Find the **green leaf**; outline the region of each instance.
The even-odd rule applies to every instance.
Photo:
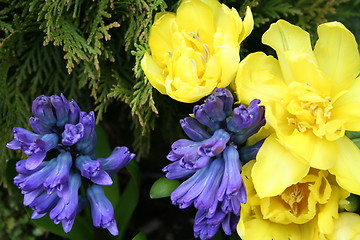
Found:
[[[147,240],[146,235],[143,233],[141,232],[137,234],[132,240]]]
[[[163,177],[159,179],[158,179],[152,186],[150,190],[150,196],[152,199],[168,197],[181,183],[180,181],[176,180],[172,180],[165,178],[167,177]]]
[[[96,149],[95,148],[97,158],[107,158],[111,153],[111,148],[108,140],[107,135],[102,126],[98,125],[96,127],[97,140]],[[115,206],[118,204],[119,200],[120,193],[120,189],[117,175],[113,176],[112,175],[113,184],[110,186],[103,186],[104,192],[107,198],[109,199],[113,206]]]
[[[352,140],[357,147],[360,148],[360,131],[346,131],[346,133],[345,133],[348,138]]]
[[[346,131],[346,136],[347,136],[352,140],[360,138],[360,131]]]
[[[113,206],[117,206],[119,204],[120,194],[120,188],[119,184],[118,177],[119,176],[116,175],[112,176],[113,184],[110,186],[102,186],[102,187],[107,198],[109,199]]]
[[[76,240],[93,240],[95,235],[94,230],[90,221],[86,221],[83,217],[78,215],[76,216],[74,224],[71,231],[69,233],[65,233],[61,225],[62,224],[54,224],[54,222],[50,219],[48,215],[47,216],[37,219],[32,220],[34,224],[35,224],[39,227],[45,229],[50,232],[59,236],[63,237],[67,239]],[[32,212],[32,210],[28,208],[26,208],[27,213],[31,216]]]
[[[11,194],[14,192],[20,192],[16,186],[13,182],[14,177],[17,175],[16,168],[16,164],[19,159],[10,159],[6,162],[5,169],[5,175],[3,181],[9,192]]]
[[[95,149],[96,154],[97,158],[106,158],[110,155],[112,151],[108,140],[107,135],[102,126],[98,125],[97,124],[96,129],[97,141]]]
[[[119,234],[118,239],[123,239],[129,222],[135,210],[139,200],[140,190],[140,180],[139,169],[138,165],[136,161],[131,161],[126,167],[132,177],[127,185],[124,190],[115,209],[115,216],[118,224]]]
[[[360,147],[360,138],[355,138],[357,139],[351,139],[359,149]]]

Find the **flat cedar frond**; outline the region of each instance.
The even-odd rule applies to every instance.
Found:
[[[88,45],[86,40],[81,34],[79,29],[77,28],[67,20],[63,19],[59,20],[60,27],[50,33],[49,37],[53,42],[55,46],[62,46],[65,53],[64,57],[67,61],[66,67],[70,74],[74,66],[74,62],[79,63],[80,60],[88,62],[86,61],[90,61],[89,54],[95,54],[95,50],[92,46]]]
[[[262,15],[268,17],[272,19],[284,17],[286,17],[290,15],[295,16],[293,15],[298,15],[302,13],[300,9],[296,8],[289,2],[285,2],[281,0],[273,0],[269,1],[264,1],[259,10]],[[255,23],[257,22],[255,17]]]
[[[25,127],[28,125],[27,120],[29,116],[29,103],[25,96],[21,92],[21,91],[16,85],[11,82],[7,82],[2,80],[0,87],[2,88],[0,96],[0,100],[2,104],[0,104],[0,126],[1,124],[0,133],[0,143],[2,147],[0,151],[0,166],[5,166],[7,160],[14,156],[16,154],[12,151],[9,151],[9,149],[5,148],[7,142],[10,142],[12,139],[12,127],[17,126]],[[4,177],[5,175],[5,167],[0,167],[0,181],[1,183],[5,181]],[[3,93],[6,92],[6,94]]]

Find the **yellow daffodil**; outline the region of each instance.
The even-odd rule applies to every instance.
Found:
[[[360,217],[358,214],[354,213],[347,212],[339,213],[339,217],[335,223],[334,230],[332,234],[326,235],[327,239],[330,240],[359,240],[360,238]]]
[[[270,197],[260,198],[257,193],[254,187],[251,171],[254,166],[254,160],[246,164],[242,169],[242,174],[247,191],[248,197],[248,202],[241,205],[241,215],[237,228],[239,236],[244,240],[326,240],[325,234],[331,234],[334,232],[336,219],[338,218],[338,201],[345,198],[350,194],[338,186],[333,176],[326,171],[311,168],[307,175],[298,182],[288,187],[278,195]]]
[[[183,0],[176,13],[167,12],[156,15],[154,23],[150,30],[149,43],[151,54],[146,53],[141,62],[141,66],[153,87],[163,94],[166,94],[178,101],[189,103],[197,101],[203,97],[209,95],[215,87],[226,87],[234,80],[240,59],[239,55],[240,43],[249,35],[253,28],[253,20],[251,12],[248,8],[243,22],[236,9],[230,9],[225,5],[220,3],[216,0]]]
[[[313,50],[311,46],[309,34],[300,28],[282,20],[275,23],[264,33],[262,41],[276,50],[278,59],[260,52],[250,54],[240,63],[235,83],[236,90],[240,101],[246,104],[255,98],[260,99],[266,110],[265,115],[267,123],[273,128],[274,132],[266,139],[257,156],[257,160],[252,171],[252,176],[257,194],[261,197],[269,197],[278,195],[291,185],[296,183],[305,177],[311,167],[323,170],[327,170],[336,177],[338,184],[345,189],[356,194],[360,194],[360,151],[353,142],[344,135],[345,130],[360,131],[360,60],[358,46],[352,33],[340,23],[336,22],[326,23],[319,26],[318,31],[319,38]]]

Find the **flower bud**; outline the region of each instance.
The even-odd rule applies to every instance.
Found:
[[[42,95],[41,95],[34,100],[32,104],[32,113],[33,113],[35,117],[37,117],[43,121],[47,125],[52,127],[57,121],[55,116],[53,112],[53,107],[51,103],[50,97],[49,97]]]
[[[65,98],[63,94],[61,94],[61,96],[54,95],[50,96],[50,101],[53,107],[56,117],[56,126],[62,128],[68,121],[69,104],[68,102],[66,98]]]
[[[180,120],[181,127],[189,138],[195,141],[201,141],[206,139],[210,137],[209,133],[206,132],[197,120],[191,117],[187,117],[185,118]]]

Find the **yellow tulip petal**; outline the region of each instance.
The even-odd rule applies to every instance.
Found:
[[[344,136],[336,141],[339,146],[339,151],[337,155],[337,160],[332,168],[328,169],[330,173],[336,176],[336,180],[339,185],[343,188],[352,193],[360,195],[360,176],[359,172],[360,166],[360,151],[358,148],[348,137]]]
[[[259,141],[263,139],[264,139],[269,136],[273,133],[274,133],[274,129],[268,124],[267,123],[262,127],[260,128],[258,132],[253,135],[249,137],[246,144],[248,145],[252,145],[257,143]]]
[[[176,18],[176,22],[179,27],[180,31],[190,32],[198,34],[200,39],[205,43],[212,47],[213,39],[213,35],[215,31],[214,22],[214,13],[211,7],[199,0],[188,0],[182,2],[177,10]]]
[[[285,225],[273,223],[272,222],[260,219],[253,219],[244,223],[244,228],[241,228],[241,224],[239,222],[238,228],[238,232],[240,237],[244,240],[298,240],[302,240],[299,225],[293,224],[289,224]],[[241,217],[240,220],[241,222]]]
[[[291,24],[283,20],[279,20],[275,23],[271,24],[270,28],[265,32],[262,38],[263,43],[270,46],[278,52],[276,53],[280,53],[288,51],[292,51],[301,53],[307,53],[311,54],[312,50],[309,35],[308,33],[299,27]]]
[[[355,131],[360,131],[360,111],[357,109],[360,109],[360,78],[357,78],[355,84],[347,91],[343,94],[333,103],[333,108],[331,113],[333,119],[344,121],[344,126],[346,130]]]
[[[318,222],[316,216],[313,220],[305,224],[299,225],[300,230],[301,232],[302,240],[328,240],[324,238],[322,238],[322,236],[319,232],[319,230],[317,224]]]
[[[163,14],[157,14],[157,19],[152,26],[150,30],[149,41],[149,46],[151,50],[151,53],[155,61],[163,67],[165,64],[164,56],[166,52],[173,51],[174,49],[173,42],[172,37],[173,39],[172,33],[176,31],[177,27],[175,21],[175,14],[173,13],[167,12]]]
[[[339,152],[339,147],[336,141],[328,141],[327,139],[318,137],[308,130],[307,132],[301,133],[299,132],[283,138],[282,140],[284,144],[288,145],[288,148],[306,161],[308,161],[311,167],[319,169],[326,170],[334,166],[335,162],[337,161],[337,157]]]
[[[221,66],[221,63],[218,61],[221,60],[217,57],[216,57],[213,55],[212,57],[211,55],[206,65],[206,67],[203,77],[202,75],[202,79],[206,79],[206,82],[211,82],[211,84],[218,84],[218,82],[221,77],[222,70],[220,66]],[[205,96],[204,94],[203,96]]]
[[[146,76],[154,88],[155,87],[161,94],[166,94],[165,85],[165,79],[162,73],[162,70],[158,65],[148,53],[146,53],[141,61],[141,66]]]
[[[328,172],[326,171],[318,171],[318,176],[317,176],[313,185],[309,186],[309,188],[311,191],[316,202],[323,204],[327,203],[332,193],[332,188],[330,184],[327,180],[326,177],[328,176]]]
[[[283,58],[287,65],[288,71],[291,72],[292,78],[295,81],[309,85],[320,91],[323,96],[330,96],[331,86],[331,82],[320,70],[315,59],[314,60],[313,54],[305,53],[300,52],[295,54],[291,51],[288,51],[283,53]]]
[[[278,100],[280,96],[283,96],[287,89],[286,85],[283,81],[281,71],[277,60],[271,56],[267,56],[261,52],[257,52],[255,53],[249,54],[246,58],[241,61],[239,67],[237,75],[235,81],[235,85],[236,91],[239,101],[240,101],[246,104],[249,104],[251,100],[257,98],[265,102],[272,100]]]
[[[220,46],[225,42],[232,42],[236,43],[238,48],[240,43],[238,41],[240,32],[242,31],[242,21],[238,13],[235,9],[230,10],[226,5],[222,4],[215,17],[216,34],[215,34],[217,39],[213,41],[215,46]]]
[[[264,44],[268,45],[274,49],[277,53],[280,64],[285,81],[288,83],[295,81],[293,74],[289,67],[284,55],[285,53],[290,51],[293,55],[299,53],[303,54],[305,53],[314,58],[310,41],[310,38],[308,33],[297,26],[291,24],[283,20],[279,20],[275,23],[271,24],[270,28],[263,34],[262,41]]]
[[[259,199],[257,195],[252,182],[251,173],[255,160],[251,160],[242,167],[242,173],[241,173],[245,187],[246,187],[247,198],[247,203],[251,203],[251,205],[259,205],[260,203]],[[250,208],[251,208],[249,204],[243,204],[242,207],[245,211],[247,208],[250,212]],[[258,209],[258,213],[260,213],[260,209]]]
[[[274,101],[268,102],[264,101],[265,109],[266,109],[265,113],[265,117],[267,124],[268,124],[274,129],[276,133],[279,138],[282,138],[282,136],[286,136],[290,135],[294,132],[295,126],[289,124],[289,122],[288,118],[291,117],[289,113],[281,101]]]
[[[342,196],[342,190],[336,186],[332,186],[332,192],[330,198],[327,203],[327,204],[320,206],[320,210],[318,216],[318,223],[319,231],[324,234],[329,234],[333,232],[335,222],[338,217],[338,203]]]
[[[326,236],[328,240],[359,240],[360,238],[360,217],[358,214],[350,212],[344,212],[340,213],[338,218],[336,222],[335,221],[334,231],[330,234]]]
[[[186,80],[183,80],[178,77],[173,78],[172,80],[168,79],[165,84],[166,90],[166,92],[169,96],[178,101],[187,103],[191,103],[195,102],[199,100],[204,96],[211,94],[211,93],[216,86],[217,82],[215,81],[208,81],[207,80],[206,85],[202,86],[191,84],[186,82]]]
[[[339,22],[324,23],[318,27],[318,32],[319,38],[314,49],[314,53],[321,69],[332,81],[333,96],[342,91],[349,88],[354,82],[354,80],[360,72],[360,58],[357,44],[354,35]]]
[[[185,83],[197,85],[201,82],[198,76],[197,71],[200,66],[196,62],[194,58],[194,56],[196,53],[193,49],[188,47],[184,47],[182,51],[182,53],[174,62],[173,68],[174,78],[179,77],[181,80],[181,84]],[[177,81],[174,80],[173,87],[178,88],[175,84]]]
[[[223,88],[228,86],[235,78],[236,74],[236,70],[238,67],[240,59],[238,52],[238,48],[239,47],[234,44],[225,44],[219,48],[219,51],[213,56],[219,58],[218,62],[220,63],[222,72],[221,73],[221,78],[219,82],[217,87],[219,88]]]
[[[211,8],[214,13],[216,13],[220,7],[221,5],[218,0],[201,0],[201,2],[205,4]]]
[[[252,13],[250,8],[248,7],[247,7],[245,16],[243,20],[243,28],[239,37],[238,41],[239,43],[245,39],[252,31],[254,26],[254,22]]]
[[[307,175],[310,167],[308,163],[291,154],[290,152],[279,143],[274,134],[272,134],[264,142],[257,155],[257,161],[254,165],[252,172],[252,176],[255,188],[260,198],[274,196],[278,195],[291,185],[298,182]]]

